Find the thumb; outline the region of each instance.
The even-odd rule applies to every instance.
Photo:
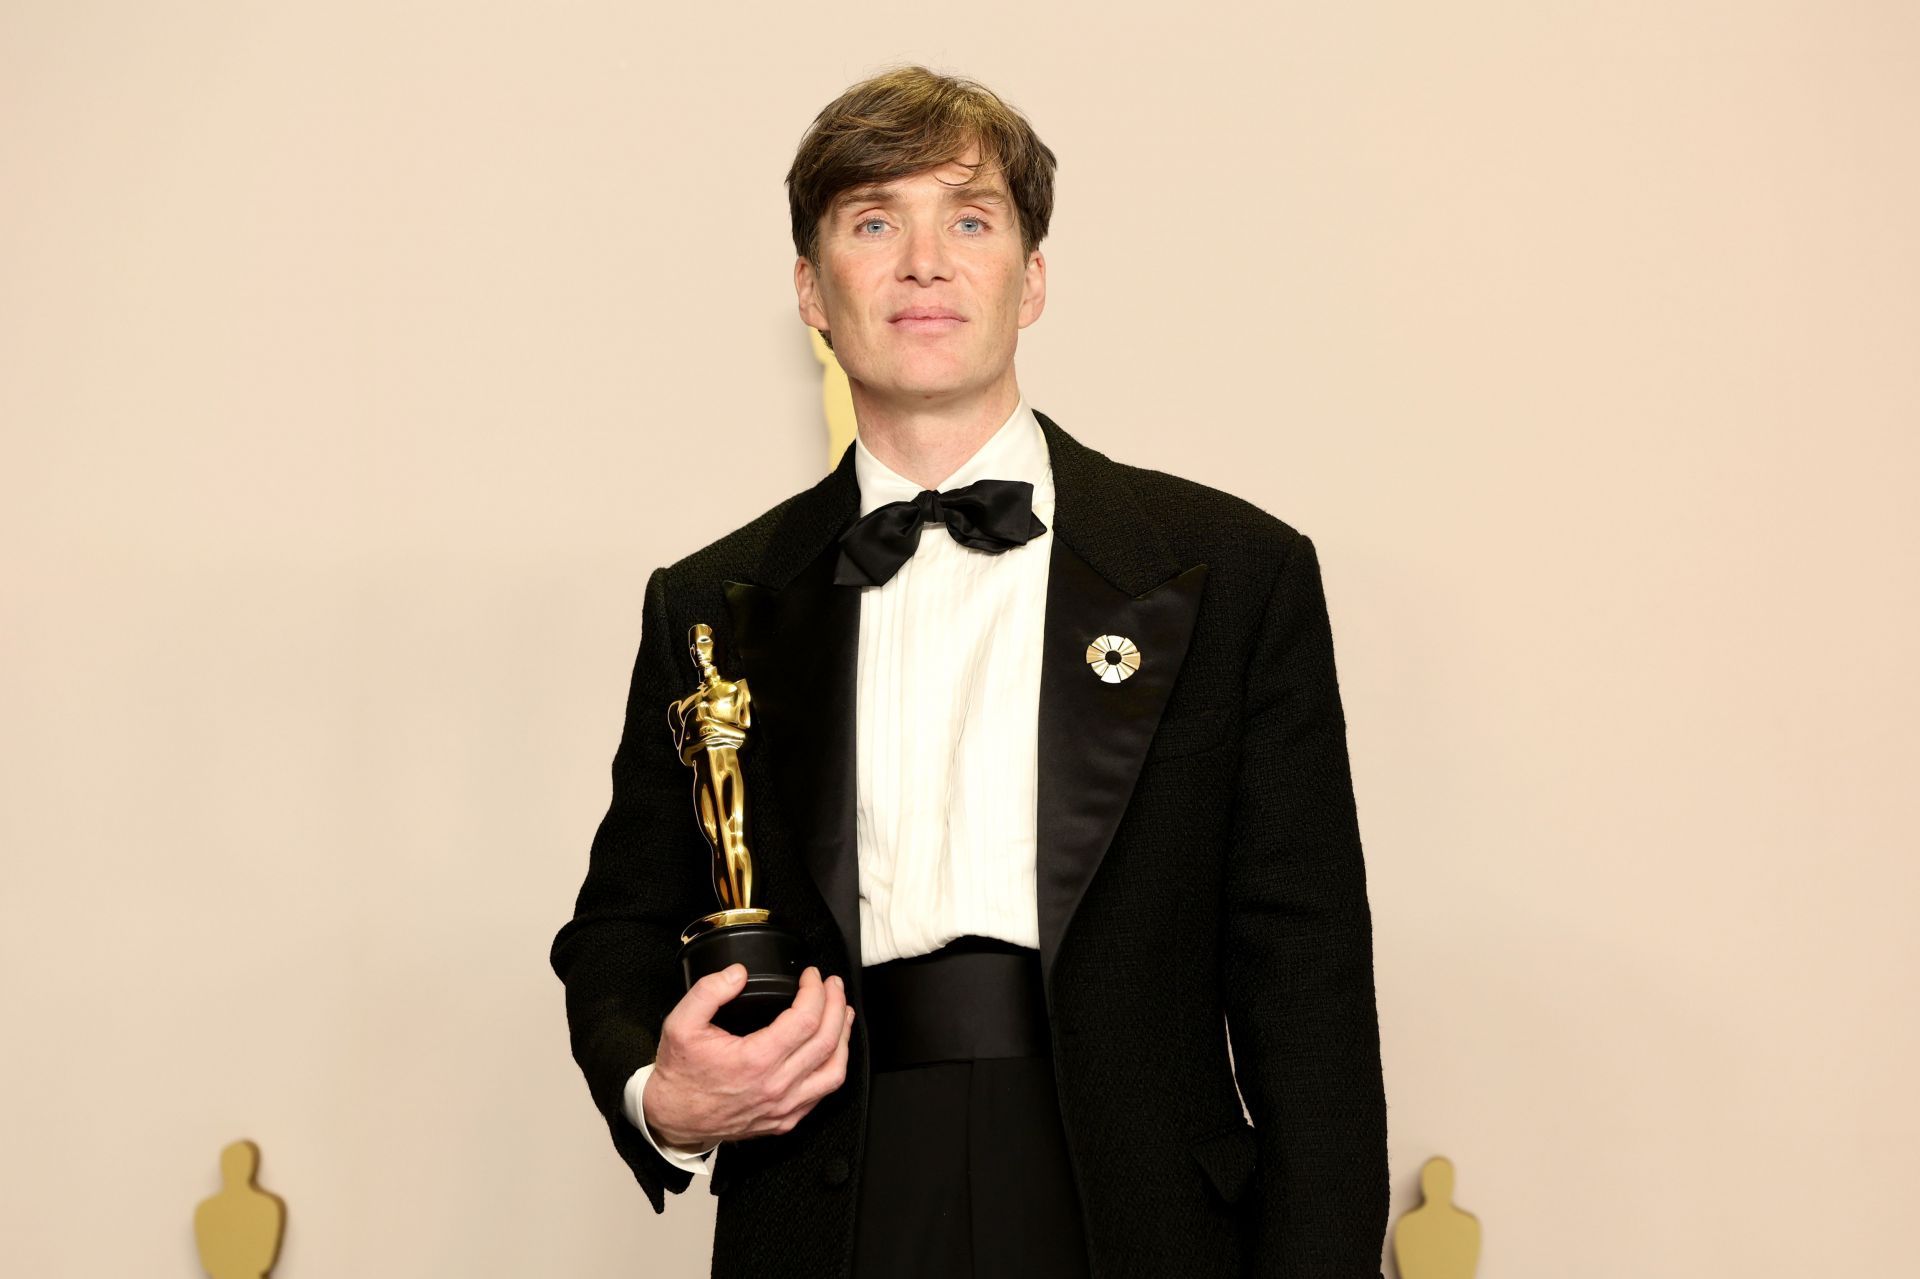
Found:
[[[705,975],[691,986],[674,1011],[675,1015],[699,1025],[710,1023],[717,1010],[737,995],[744,987],[746,975],[745,964],[734,963],[718,971]]]

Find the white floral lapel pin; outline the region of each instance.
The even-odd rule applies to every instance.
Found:
[[[1102,635],[1092,640],[1086,651],[1086,659],[1092,672],[1105,683],[1119,683],[1131,677],[1138,669],[1142,660],[1141,652],[1131,639],[1116,635]]]

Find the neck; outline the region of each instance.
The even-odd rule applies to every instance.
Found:
[[[946,401],[882,399],[868,394],[858,382],[850,382],[858,433],[866,447],[891,470],[927,489],[935,488],[977,452],[1014,411],[1021,397],[1010,366],[1003,378],[984,391],[964,399]]]

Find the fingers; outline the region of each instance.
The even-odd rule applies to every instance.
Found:
[[[677,1050],[707,1082],[701,1086],[708,1103],[706,1117],[698,1127],[736,1139],[791,1131],[822,1098],[842,1085],[846,1074],[853,1017],[840,977],[826,978],[812,965],[802,972],[794,999],[769,1026],[738,1038],[710,1025],[716,1009],[738,994],[744,983],[744,969],[737,965],[697,981],[667,1018],[661,1038],[677,1040]]]
[[[707,974],[694,983],[670,1012],[662,1026],[663,1036],[670,1030],[686,1033],[709,1024],[719,1008],[737,995],[744,986],[746,971],[745,964],[736,963],[716,972]]]
[[[791,1093],[797,1103],[797,1116],[804,1116],[822,1099],[842,1086],[845,1080],[850,1050],[850,1037],[855,1012],[850,1006],[845,1009],[841,1030],[833,1050],[819,1068],[798,1083]]]
[[[838,1043],[848,1035],[850,1009],[846,1002],[840,978],[828,978],[828,1000],[813,1034],[793,1051],[773,1072],[771,1082],[776,1089],[784,1093],[817,1070],[832,1058]]]
[[[798,991],[791,1005],[767,1026],[746,1037],[747,1044],[761,1069],[770,1073],[812,1038],[830,1007],[844,1006],[837,979],[832,982],[823,982],[816,967],[810,966],[802,972]]]

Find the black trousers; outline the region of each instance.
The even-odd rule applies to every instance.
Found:
[[[873,1066],[856,1223],[854,1279],[1080,1279],[1090,1274],[1083,1218],[1058,1108],[1037,952],[992,939],[968,937],[926,955],[866,968],[861,975]]]

